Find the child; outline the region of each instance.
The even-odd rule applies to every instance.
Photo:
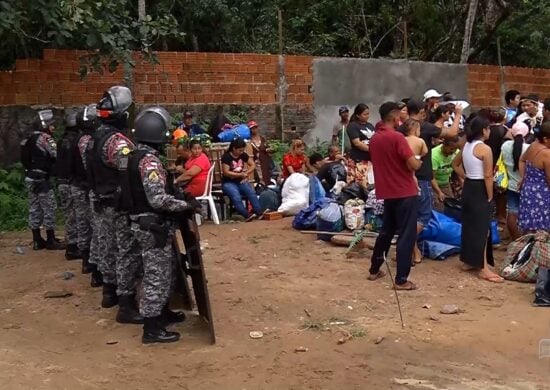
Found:
[[[405,137],[408,143],[416,157],[419,158],[425,157],[428,152],[428,149],[426,144],[422,138],[420,138],[420,129],[421,127],[419,121],[410,118],[405,121],[404,125],[405,129]],[[418,183],[416,177],[413,172],[414,179],[418,188]]]

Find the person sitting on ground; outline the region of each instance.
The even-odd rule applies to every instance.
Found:
[[[459,137],[444,140],[443,144],[439,145],[432,150],[432,162],[433,172],[432,187],[434,194],[434,209],[439,212],[443,212],[444,208],[444,202],[445,198],[452,198],[454,197],[450,182],[450,179],[453,172],[452,163],[458,152]]]
[[[247,143],[242,138],[237,138],[231,142],[229,148],[223,155],[221,159],[222,167],[222,192],[229,197],[234,208],[248,222],[253,220],[262,216],[262,211],[260,203],[252,186],[248,180],[249,173],[255,169],[253,158],[244,152]],[[252,206],[253,214],[249,213],[243,203],[243,198],[249,201]]]
[[[420,159],[428,153],[428,149],[426,144],[424,140],[420,136],[420,124],[416,119],[408,118],[403,125],[405,132],[405,137],[415,156]],[[413,172],[410,173],[414,176],[414,180],[420,192],[420,190],[416,177]]]
[[[211,164],[207,156],[203,151],[202,146],[199,140],[191,140],[188,147],[190,151],[190,158],[185,163],[183,173],[175,179],[174,184],[184,184],[183,191],[195,197],[202,196],[204,193],[208,177],[208,174]]]
[[[323,158],[321,154],[317,153],[313,153],[309,158],[311,166],[317,171],[316,175],[327,193],[332,190],[337,181],[341,181],[345,182],[346,178],[346,172],[341,160],[329,161]]]
[[[306,173],[309,162],[305,154],[305,145],[303,141],[299,139],[294,139],[291,144],[289,152],[283,156],[282,164],[283,168],[282,173],[284,179],[288,178],[291,174],[296,173]]]
[[[346,159],[341,155],[341,151],[339,147],[336,145],[330,145],[328,149],[328,155],[325,159],[324,158],[325,162],[329,162],[342,161]],[[312,164],[310,160],[310,165],[313,166],[313,162]]]
[[[508,187],[506,191],[507,211],[506,221],[508,230],[512,239],[515,240],[522,235],[518,226],[518,217],[520,198],[519,183],[521,178],[519,168],[520,157],[523,155],[529,146],[525,141],[525,137],[529,135],[529,128],[524,122],[517,122],[512,127],[511,132],[513,137],[513,141],[509,140],[503,143],[501,153],[508,179]]]

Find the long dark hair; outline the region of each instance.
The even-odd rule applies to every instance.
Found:
[[[540,129],[536,134],[536,137],[538,141],[542,143],[545,137],[546,138],[550,138],[550,122],[545,122]]]
[[[485,128],[489,128],[490,122],[486,117],[478,116],[473,119],[469,125],[466,130],[466,137],[468,142],[472,142],[479,139],[483,136],[483,131]]]
[[[432,123],[434,123],[441,118],[442,118],[443,114],[451,111],[449,106],[445,104],[441,104],[443,105],[439,105],[434,112],[434,115],[430,118],[432,119]]]
[[[517,134],[514,138],[513,142],[513,147],[512,154],[514,165],[513,170],[516,171],[519,169],[519,161],[522,153],[524,141],[524,137],[520,134]]]
[[[366,104],[362,103],[361,103],[356,106],[355,105],[354,111],[350,119],[350,123],[351,122],[359,121],[359,115],[363,113],[365,111],[369,109],[369,108]]]

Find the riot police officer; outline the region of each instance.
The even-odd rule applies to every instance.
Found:
[[[141,261],[138,249],[130,227],[128,215],[120,211],[119,196],[120,182],[119,169],[126,156],[133,150],[134,144],[125,135],[128,110],[132,102],[132,93],[127,87],[115,86],[107,90],[97,106],[97,114],[101,125],[94,133],[88,145],[86,157],[90,175],[90,184],[96,198],[94,204],[98,217],[99,269],[103,278],[103,292],[102,307],[107,308],[120,304],[116,320],[121,323],[143,323],[143,319],[139,314],[135,300],[135,294],[138,282],[138,274]]]
[[[90,205],[90,189],[87,178],[85,152],[92,135],[97,126],[96,104],[86,106],[83,110],[78,112],[76,119],[79,132],[73,151],[74,157],[74,175],[71,189],[76,212],[77,238],[77,246],[82,255],[82,274],[91,273],[91,287],[98,287],[102,285],[102,279],[101,274],[97,268],[97,250],[97,233],[95,237],[96,239],[92,252],[93,231],[92,224],[95,218],[92,220],[92,211]]]
[[[167,133],[170,123],[170,117],[167,111],[159,107],[152,107],[144,110],[136,117],[134,137],[139,146],[128,156],[127,179],[123,181],[122,189],[125,203],[130,209],[131,227],[139,243],[144,271],[140,304],[140,312],[144,318],[142,342],[146,344],[151,343],[164,343],[177,341],[180,337],[179,333],[166,330],[165,326],[169,323],[184,321],[184,314],[170,311],[168,307],[172,277],[172,265],[174,254],[172,243],[173,237],[173,230],[166,214],[178,213],[194,209],[198,204],[193,198],[188,201],[178,199],[166,193],[166,173],[158,156],[160,150],[168,140]]]
[[[76,119],[77,112],[73,110],[69,110],[66,114],[65,121],[65,129],[61,139],[57,146],[57,180],[60,202],[65,218],[65,233],[67,245],[65,255],[66,260],[75,260],[81,258],[82,255],[77,246],[77,235],[76,212],[73,196],[72,189],[74,166],[74,157],[73,148],[75,147],[78,134]]]
[[[55,161],[57,157],[56,144],[51,135],[54,128],[53,112],[49,110],[42,110],[37,113],[37,117],[34,122],[32,134],[21,142],[21,158],[25,171],[25,185],[28,193],[29,203],[29,226],[32,230],[33,238],[33,250],[39,250],[45,248],[51,250],[64,250],[66,246],[62,244],[54,237],[56,204],[54,193],[50,180],[50,176],[54,168]],[[46,230],[47,238],[45,241],[41,236],[40,229],[42,224]]]

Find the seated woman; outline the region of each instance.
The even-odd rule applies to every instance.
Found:
[[[192,140],[189,142],[190,158],[185,163],[183,173],[175,179],[175,184],[181,183],[185,183],[183,191],[195,197],[202,196],[205,190],[208,174],[211,164],[205,153],[204,154],[199,140]]]
[[[309,164],[308,160],[305,154],[305,145],[302,140],[296,139],[291,142],[290,151],[283,156],[282,165],[283,167],[282,171],[283,179],[288,178],[291,174],[296,173],[306,173],[306,170]]]
[[[249,173],[255,170],[253,158],[244,152],[246,145],[245,141],[239,137],[231,142],[228,151],[224,153],[221,159],[222,165],[222,187],[223,193],[229,197],[233,206],[238,213],[244,217],[247,222],[259,217],[263,214],[260,203],[252,186],[248,181]],[[252,214],[249,213],[243,203],[243,197],[251,203],[253,210]]]

